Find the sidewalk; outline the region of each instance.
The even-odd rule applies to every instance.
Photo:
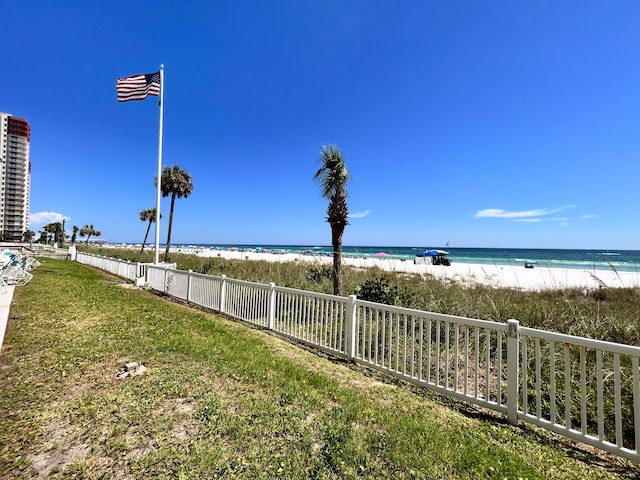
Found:
[[[0,352],[1,352],[7,324],[8,321],[10,308],[14,292],[15,286],[11,285],[7,287],[8,289],[7,293],[0,294]]]

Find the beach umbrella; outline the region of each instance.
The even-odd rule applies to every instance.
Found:
[[[447,252],[443,250],[438,250],[435,249],[431,250],[427,250],[429,251],[425,252],[425,255],[431,256],[442,255],[448,255],[448,252]]]
[[[375,254],[375,256],[380,257],[386,257],[389,255],[384,252],[379,252]]]

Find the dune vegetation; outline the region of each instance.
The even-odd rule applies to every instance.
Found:
[[[546,290],[538,292],[499,288],[480,285],[470,287],[404,273],[387,272],[376,268],[362,269],[343,266],[343,295],[357,294],[359,298],[416,309],[486,320],[505,322],[511,318],[518,319],[523,326],[636,346],[640,346],[640,288],[602,288],[597,290],[569,289]],[[263,261],[226,260],[214,257],[200,257],[192,254],[172,253],[171,260],[180,269],[262,283],[273,283],[277,285],[325,293],[333,293],[331,266],[319,263],[297,262],[278,263]],[[147,251],[142,254],[137,250],[80,246],[81,250],[105,256],[133,261],[153,262],[153,252]]]

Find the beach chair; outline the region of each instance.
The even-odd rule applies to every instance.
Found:
[[[41,261],[40,263],[35,256],[29,255],[28,258],[29,263],[32,268],[36,268],[40,266],[41,265]]]
[[[22,262],[27,266],[27,270],[31,270],[36,268],[42,264],[33,256],[31,255],[27,255],[22,257],[23,258]]]
[[[5,266],[12,262],[14,259],[17,253],[15,250],[3,249],[0,252],[0,266]]]
[[[0,271],[0,277],[5,284],[6,285],[24,286],[34,277],[27,269],[27,265],[20,260],[13,260],[12,262],[4,267]]]

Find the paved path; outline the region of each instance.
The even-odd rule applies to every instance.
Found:
[[[5,294],[0,294],[0,351],[1,351],[8,321],[10,308],[15,286],[8,286],[8,290]]]

